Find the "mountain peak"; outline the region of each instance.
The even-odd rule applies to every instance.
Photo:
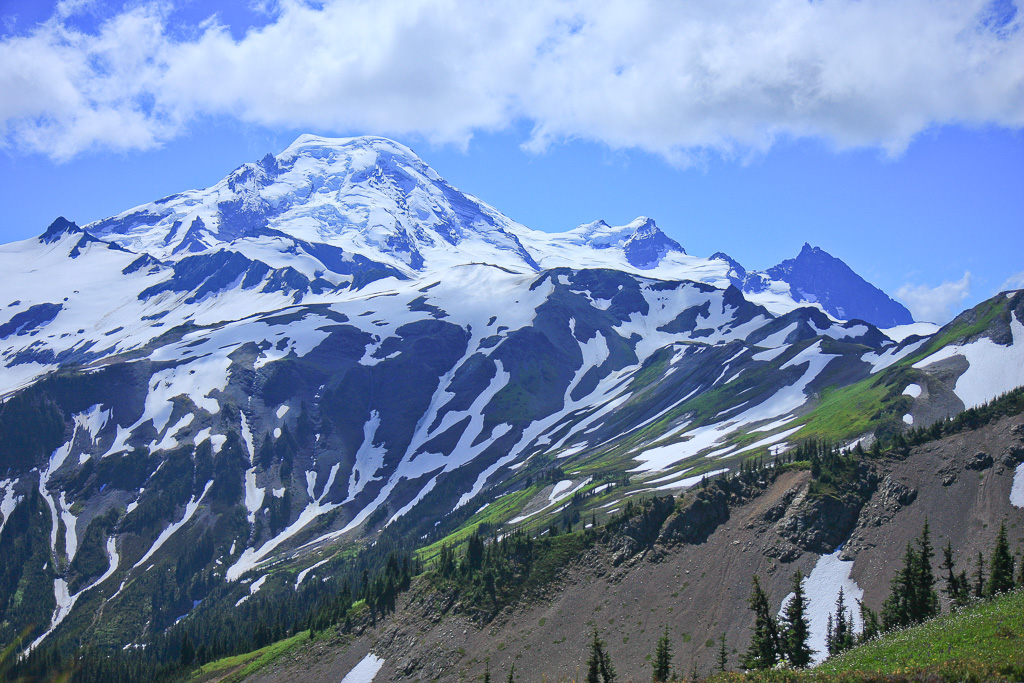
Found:
[[[788,282],[794,300],[820,304],[824,310],[839,319],[847,320],[860,319],[884,328],[913,322],[910,312],[902,305],[862,278],[844,262],[818,247],[812,247],[809,243],[805,243],[796,258],[786,260],[766,271],[771,279]]]
[[[411,162],[426,165],[409,147],[390,139],[377,136],[363,136],[344,138],[333,138],[309,134],[302,134],[277,157],[281,160],[302,156],[321,158],[327,155],[336,154],[354,156],[362,152],[371,152],[404,158]]]
[[[80,233],[84,231],[75,223],[66,219],[62,216],[58,216],[39,237],[40,241],[47,243],[51,243],[57,240],[64,234]]]
[[[642,215],[626,226],[633,229],[633,233],[625,243],[623,249],[630,264],[640,269],[654,269],[667,254],[674,251],[685,255],[685,251],[682,246],[659,229],[653,219]]]

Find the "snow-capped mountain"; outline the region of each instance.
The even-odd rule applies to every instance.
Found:
[[[448,185],[406,147],[378,138],[335,140],[304,136],[281,155],[243,166],[214,187],[169,197],[81,228],[60,218],[40,237],[0,247],[6,301],[0,301],[0,394],[0,548],[16,537],[32,563],[0,568],[0,604],[7,605],[0,642],[32,623],[35,642],[53,633],[116,638],[79,615],[103,608],[135,639],[183,618],[218,586],[237,587],[239,601],[263,584],[242,584],[272,563],[297,561],[326,544],[359,540],[389,526],[412,538],[431,539],[556,467],[572,480],[567,496],[607,478],[632,477],[642,490],[681,490],[752,456],[810,437],[850,440],[954,412],[1024,382],[1024,293],[1001,294],[970,320],[958,319],[934,335],[894,339],[868,321],[842,319],[818,305],[800,306],[790,291],[834,305],[829,283],[804,277],[803,261],[762,278],[763,290],[745,293],[740,287],[751,275],[726,257],[694,258],[644,217],[620,228],[597,222],[554,236],[530,230]],[[185,587],[167,596],[160,578],[172,566]],[[527,523],[542,511],[516,508],[510,526]],[[846,406],[868,413],[845,421],[833,417]],[[14,602],[19,581],[36,597]]]

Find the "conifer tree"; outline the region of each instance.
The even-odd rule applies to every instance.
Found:
[[[930,540],[930,531],[928,522],[926,517],[918,543],[917,560],[914,570],[914,577],[915,589],[910,596],[910,617],[912,623],[922,622],[939,614],[939,603],[938,596],[934,588],[935,580],[931,565],[934,553]]]
[[[672,658],[671,643],[666,626],[662,635],[659,639],[655,651],[652,677],[652,681],[658,683],[664,683],[668,681],[671,674],[671,662]]]
[[[506,683],[515,683],[515,666],[514,662],[513,662],[506,680]]]
[[[876,637],[881,631],[881,627],[878,616],[875,611],[866,606],[862,601],[858,600],[858,607],[861,615],[862,627],[862,631],[858,638],[858,642],[866,642]]]
[[[1014,559],[1010,552],[1006,534],[1005,521],[1001,525],[989,564],[990,569],[989,576],[985,589],[985,595],[991,596],[1013,589],[1014,579]]]
[[[952,605],[959,607],[964,605],[968,599],[969,590],[967,578],[964,572],[957,574],[955,562],[952,551],[951,545],[948,540],[946,545],[943,549],[943,562],[940,568],[945,571],[945,586],[944,591],[947,595]]]
[[[182,637],[179,660],[182,666],[190,666],[195,659],[195,646],[187,631]]]
[[[748,601],[749,607],[755,614],[755,624],[753,628],[753,634],[750,646],[743,658],[743,667],[749,669],[766,669],[775,665],[778,661],[779,647],[778,626],[774,616],[771,612],[767,597],[760,585],[759,577],[755,575],[752,581],[752,592]]]
[[[485,670],[484,674],[483,683],[491,683],[491,678],[489,668],[489,662],[485,662]]]
[[[838,654],[853,646],[854,642],[852,616],[845,604],[845,595],[841,586],[836,602],[836,611],[834,620],[830,620],[831,630],[831,637],[827,639],[827,647],[830,655]]]
[[[814,651],[807,645],[810,634],[806,612],[806,598],[802,585],[804,576],[798,568],[792,579],[792,588],[793,596],[787,604],[784,613],[780,636],[782,653],[791,664],[798,667],[805,667],[811,662]]]
[[[587,683],[614,683],[616,680],[616,675],[609,657],[604,650],[604,644],[598,635],[596,627],[593,632],[590,655],[588,659],[588,666]]]
[[[978,552],[974,579],[974,597],[979,599],[984,597],[985,580],[984,561],[983,555],[981,551]]]
[[[890,594],[883,603],[882,612],[883,627],[887,630],[906,626],[911,623],[910,610],[910,605],[914,603],[913,592],[916,588],[916,583],[914,579],[914,569],[916,562],[915,552],[908,541],[902,565],[890,582]]]
[[[726,635],[723,631],[719,639],[719,647],[717,661],[719,672],[726,672],[728,665],[728,654],[726,644]]]

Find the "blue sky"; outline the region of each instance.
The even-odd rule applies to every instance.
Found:
[[[600,218],[617,225],[646,214],[696,256],[724,250],[749,268],[765,268],[796,254],[804,241],[820,246],[905,303],[921,319],[943,319],[1007,286],[1024,287],[1024,15],[1011,0],[850,0],[681,3],[625,0],[479,3],[460,0],[279,2],[49,2],[6,0],[0,9],[0,243],[37,235],[58,214],[84,224],[171,193],[214,183],[239,164],[282,151],[299,133],[387,135],[410,146],[446,179],[534,229],[563,230]]]

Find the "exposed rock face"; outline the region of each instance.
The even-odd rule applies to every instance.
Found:
[[[862,507],[877,487],[877,475],[866,465],[861,463],[853,489],[841,493],[812,495],[810,484],[795,496],[782,517],[775,525],[776,532],[782,537],[801,549],[821,554],[831,553],[843,544],[855,526]]]
[[[969,460],[966,466],[969,469],[980,471],[990,468],[993,464],[993,460],[992,456],[984,452],[978,452]]]
[[[887,475],[883,480],[879,488],[879,497],[885,507],[890,510],[895,511],[904,506],[911,504],[917,497],[917,490],[908,486],[892,477],[892,475]]]
[[[794,299],[820,303],[826,311],[839,318],[849,320],[855,319],[864,320],[882,327],[913,323],[912,316],[906,308],[859,276],[843,262],[817,247],[805,244],[797,258],[786,260],[766,272],[772,280],[779,280],[789,283]]]

